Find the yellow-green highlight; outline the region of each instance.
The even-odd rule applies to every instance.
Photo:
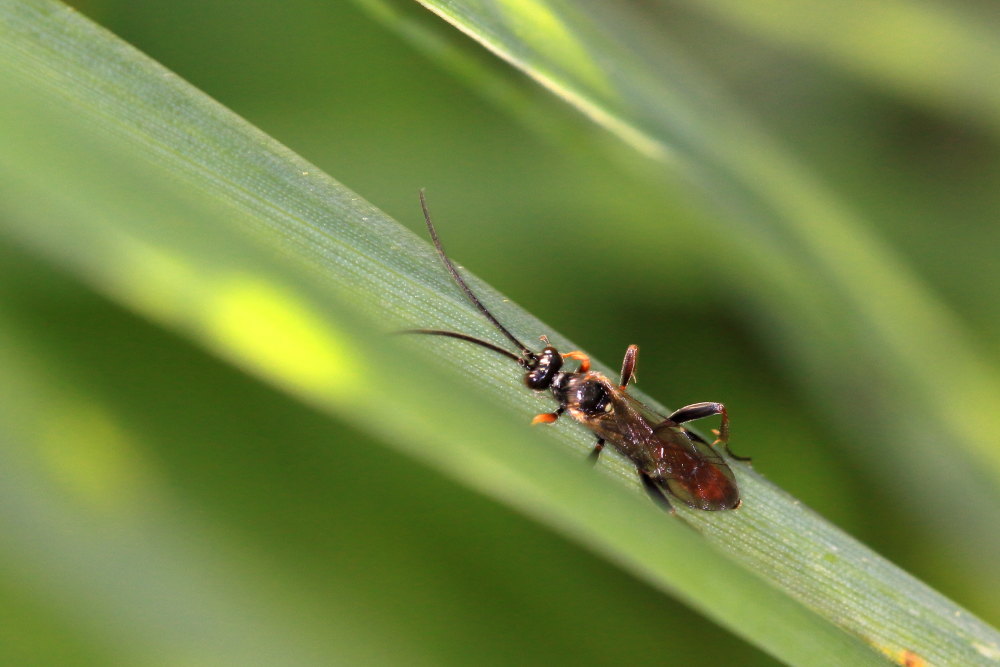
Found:
[[[613,88],[601,68],[594,63],[587,48],[575,38],[575,33],[564,24],[560,16],[545,3],[538,0],[502,0],[500,6],[513,34],[519,36],[525,43],[536,45],[552,62],[557,63],[565,71],[574,73],[592,90],[604,96],[615,96]]]
[[[268,277],[265,272],[238,268],[207,270],[186,257],[163,246],[156,247],[134,239],[120,239],[118,249],[122,259],[109,277],[111,289],[144,312],[179,323],[197,336],[205,336],[210,344],[244,368],[261,374],[288,388],[314,396],[350,397],[362,376],[360,366],[340,333],[334,331],[329,319],[300,297],[301,292]]]
[[[609,102],[620,97],[611,87],[603,73],[593,66],[585,47],[569,35],[563,40],[557,39],[563,46],[559,49],[549,48],[550,36],[530,42],[549,58],[547,65],[537,60],[528,63],[494,36],[474,31],[462,18],[449,12],[448,8],[435,3],[423,2],[426,7],[500,57],[521,69],[528,75],[578,109],[598,125],[606,128],[649,159],[664,161],[675,159],[676,153],[668,146],[608,108]],[[566,32],[564,25],[549,8],[531,0],[505,0],[513,34],[541,33],[541,26],[551,23],[559,31]],[[522,17],[516,13],[525,9],[531,16],[532,29],[517,29]],[[578,75],[575,81],[557,76],[557,72],[571,72]],[[604,101],[600,102],[591,93],[604,95]]]
[[[312,394],[346,394],[361,378],[360,368],[341,338],[332,332],[328,323],[296,296],[296,292],[251,274],[239,274],[223,278],[211,300],[211,306],[204,314],[208,334],[242,364],[286,385],[291,385]]]
[[[150,479],[150,468],[141,453],[141,446],[116,417],[98,403],[78,397],[54,404],[44,415],[44,423],[38,425],[38,456],[56,484],[74,498],[95,510],[106,511],[120,511],[134,508],[141,490],[148,488]]]

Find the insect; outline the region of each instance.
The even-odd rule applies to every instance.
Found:
[[[682,424],[716,414],[722,417],[715,444],[722,444],[731,457],[741,460],[728,449],[729,421],[725,405],[713,402],[696,403],[681,408],[667,416],[660,415],[628,394],[627,388],[634,376],[638,352],[636,344],[627,347],[618,383],[590,369],[590,359],[580,351],[560,353],[542,337],[545,347],[539,352],[532,351],[499,322],[473,292],[445,252],[432,222],[425,195],[421,189],[420,201],[429,234],[444,266],[468,299],[504,337],[519,350],[519,354],[463,333],[432,329],[416,329],[403,332],[451,337],[487,348],[511,359],[525,369],[524,382],[528,388],[538,392],[549,391],[559,406],[555,411],[537,415],[532,423],[552,423],[566,413],[592,431],[597,439],[589,458],[596,463],[605,444],[609,443],[635,465],[642,484],[651,498],[673,512],[668,494],[691,507],[703,510],[725,510],[738,508],[741,502],[733,471],[713,446]],[[563,370],[566,359],[580,362],[576,370]]]

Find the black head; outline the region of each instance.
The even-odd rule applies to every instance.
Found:
[[[548,389],[564,363],[562,357],[555,348],[548,346],[536,355],[532,354],[525,365],[528,370],[524,377],[525,384],[528,388],[538,391]]]

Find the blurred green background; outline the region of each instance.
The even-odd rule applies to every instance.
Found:
[[[773,660],[613,566],[539,526],[312,410],[97,295],[51,264],[3,240],[0,244],[0,361],[38,381],[1,385],[5,438],[26,437],[66,479],[32,498],[6,498],[23,525],[0,539],[0,660],[7,664],[208,663],[250,660],[368,664],[770,664]],[[734,450],[753,455],[756,469],[820,514],[989,622],[1000,622],[997,580],[985,585],[999,555],[997,474],[966,448],[919,420],[924,408],[865,381],[881,372],[871,350],[831,349],[829,362],[842,373],[816,372],[797,332],[796,309],[767,308],[752,277],[734,272],[728,253],[741,244],[740,232],[680,176],[672,184],[641,176],[644,166],[573,110],[416,5],[394,4],[404,18],[462,52],[519,96],[520,115],[489,101],[490,90],[453,75],[377,16],[378,3],[305,1],[228,3],[176,1],[70,3],[415,230],[422,227],[415,192],[424,186],[452,256],[611,366],[631,342],[641,345],[640,387],[670,406],[717,399],[731,408]],[[963,328],[956,344],[996,375],[1000,319],[1000,167],[996,129],[975,102],[879,74],[879,68],[809,45],[803,25],[825,22],[821,13],[770,26],[721,19],[717,4],[637,2],[633,8],[662,39],[679,47],[866,222],[867,228]],[[60,507],[105,502],[108,489],[162,509],[156,541],[142,542],[146,526],[115,512],[97,513],[103,535],[118,535],[128,549],[91,541],[85,526],[69,522],[43,540],[31,531],[34,518],[68,516]],[[104,593],[134,575],[131,560],[163,560],[162,600],[148,606]],[[905,24],[879,37],[887,63],[921,50]],[[190,638],[186,644],[136,633],[126,613],[146,614]],[[966,23],[989,28],[986,3],[963,2],[952,9]],[[50,407],[46,433],[18,421],[42,403]],[[991,54],[1000,50],[1000,30],[977,30],[974,35]],[[995,61],[983,61],[978,83],[1000,88]],[[982,449],[1000,449],[1000,433],[981,432]],[[995,415],[997,404],[969,403],[968,412]],[[848,316],[844,335],[865,336]],[[942,61],[940,77],[959,76]],[[12,462],[0,477],[22,474]],[[940,392],[957,379],[941,374]]]

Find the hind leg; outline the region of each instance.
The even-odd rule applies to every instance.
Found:
[[[638,472],[646,493],[653,501],[671,514],[676,516],[676,511],[661,489],[657,486],[652,477],[643,471],[639,470]]]
[[[621,390],[626,390],[629,382],[633,380],[635,376],[634,372],[637,361],[638,345],[630,345],[627,349],[624,357],[621,372],[619,385]]]
[[[729,437],[729,418],[725,407],[722,403],[704,402],[690,405],[680,408],[667,418],[677,424],[682,424],[694,420],[715,415],[721,415],[721,425],[717,434],[718,438],[714,444],[722,444],[725,448],[728,455],[737,460],[744,461],[750,461],[749,457],[736,456],[731,450],[728,443]]]

